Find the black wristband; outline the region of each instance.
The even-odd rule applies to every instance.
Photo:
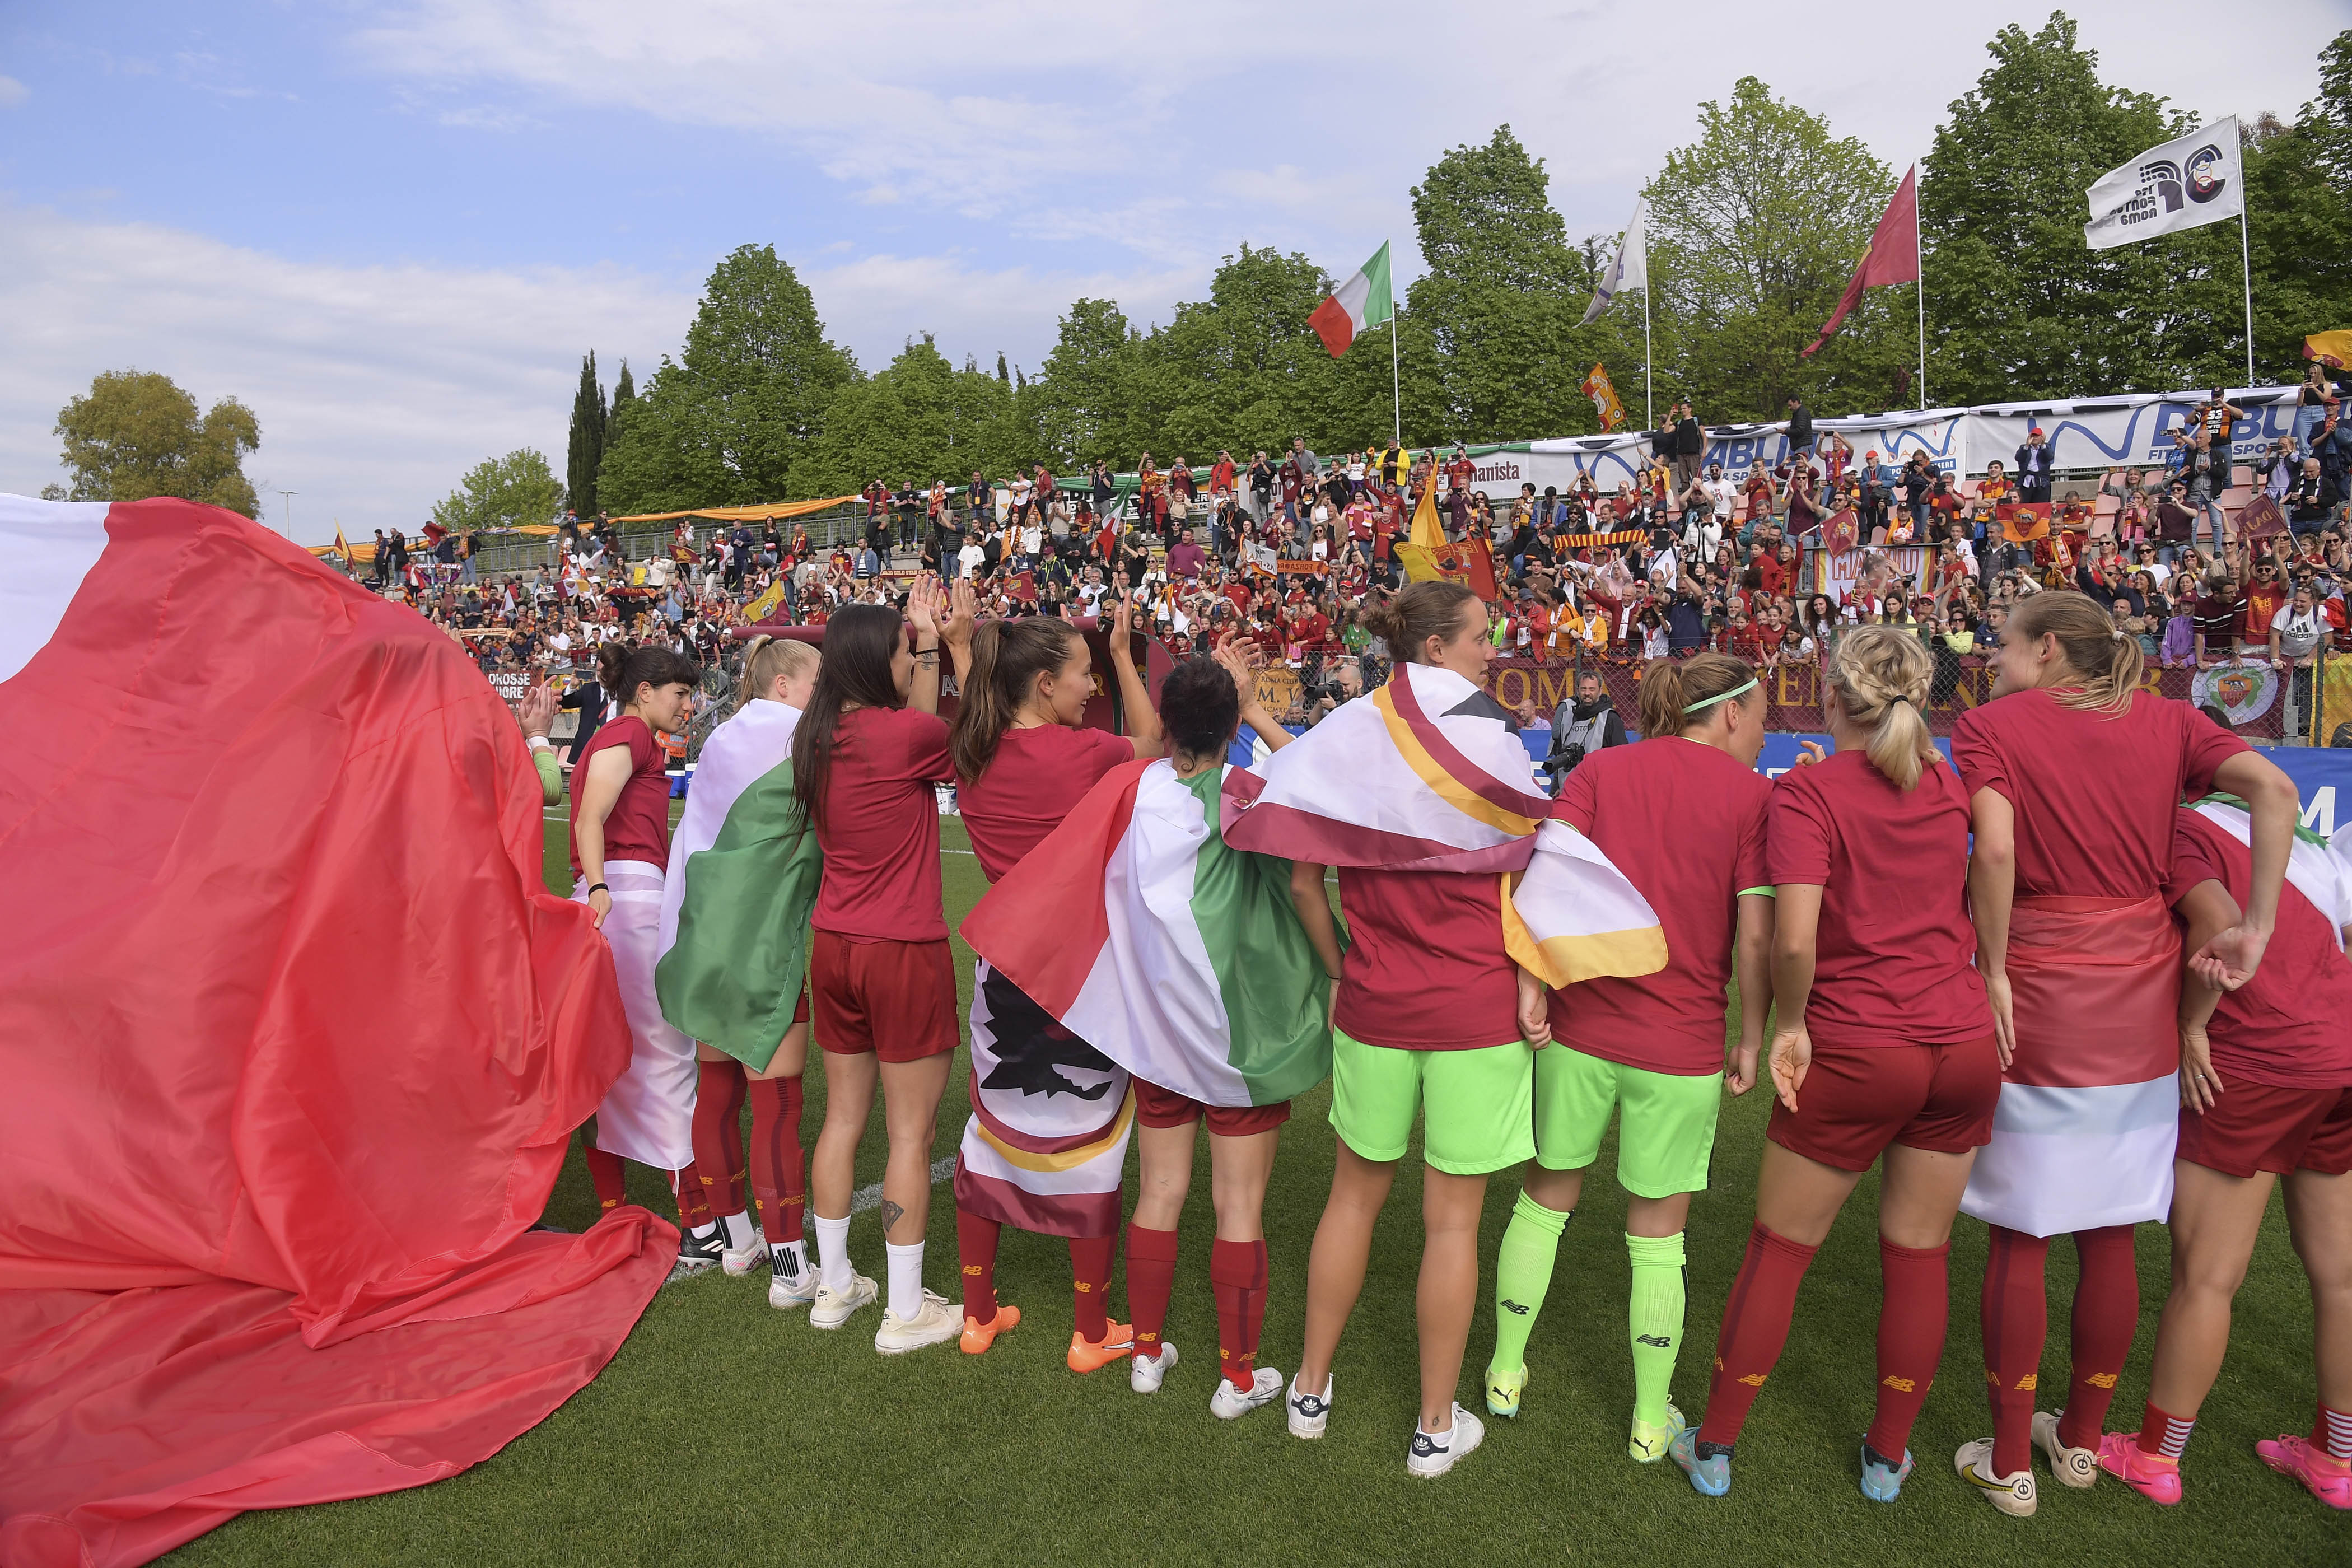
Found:
[[[588,895],[592,895],[595,892],[601,890],[609,892],[609,889],[606,883],[600,881],[590,886],[586,891]]]

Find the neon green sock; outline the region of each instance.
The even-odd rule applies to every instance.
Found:
[[[1573,1212],[1553,1211],[1537,1203],[1523,1190],[1517,1196],[1513,1214],[1498,1248],[1496,1296],[1496,1340],[1489,1371],[1515,1371],[1523,1364],[1525,1348],[1549,1288],[1559,1238]]]
[[[1635,1385],[1634,1420],[1653,1427],[1664,1425],[1672,1379],[1684,1328],[1685,1298],[1684,1236],[1680,1233],[1664,1239],[1625,1236],[1632,1268],[1628,1319]]]

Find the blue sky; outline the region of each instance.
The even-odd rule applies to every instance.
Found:
[[[1391,238],[1402,283],[1416,271],[1408,189],[1444,150],[1508,121],[1547,163],[1571,236],[1616,228],[1635,190],[1694,130],[1696,106],[1752,71],[1898,168],[1923,153],[1945,104],[1972,85],[1999,24],[2038,25],[2049,6],[1814,5],[1799,29],[1782,7],[1498,3],[1437,10],[1391,4],[1145,7],[1106,0],[945,5],[913,0],[824,6],[415,0],[392,5],[73,5],[16,0],[0,11],[0,489],[31,493],[57,478],[55,411],[100,369],[166,371],[204,401],[234,394],[259,414],[265,442],[247,468],[264,490],[289,489],[297,538],[416,521],[473,461],[528,444],[560,460],[580,353],[647,367],[677,345],[709,265],[740,242],[772,243],[803,272],[831,330],[870,370],[927,330],[950,356],[1039,362],[1070,299],[1108,294],[1139,321],[1163,320],[1241,239],[1305,251],[1339,275]],[[2109,79],[2165,94],[2203,117],[2293,111],[2316,89],[2315,54],[2352,5],[2280,0],[2262,20],[2213,22],[2208,7],[2159,0],[2074,10]]]

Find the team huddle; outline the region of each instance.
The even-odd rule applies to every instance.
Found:
[[[771,1270],[770,1302],[834,1331],[878,1301],[877,1352],[987,1351],[1023,1319],[993,1282],[1004,1225],[1068,1240],[1076,1373],[1125,1361],[1136,1394],[1160,1393],[1180,1360],[1165,1331],[1198,1128],[1210,1138],[1219,1418],[1281,1402],[1293,1436],[1320,1437],[1335,1412],[1334,1358],[1366,1277],[1374,1224],[1418,1128],[1424,1169],[1413,1477],[1439,1477],[1482,1443],[1485,1422],[1454,1398],[1479,1300],[1478,1224],[1492,1173],[1524,1170],[1497,1261],[1486,1413],[1511,1418],[1542,1392],[1528,1354],[1560,1244],[1612,1120],[1627,1208],[1633,1460],[1673,1460],[1703,1495],[1727,1492],[1736,1445],[1789,1337],[1800,1280],[1863,1173],[1881,1166],[1877,1387],[1858,1460],[1862,1492],[1891,1503],[1914,1468],[1907,1440],[1945,1349],[1950,1232],[1963,1212],[1990,1227],[1981,1316],[1992,1434],[1954,1456],[1959,1479],[2015,1517],[2036,1511],[2035,1449],[2064,1487],[2111,1475],[2161,1504],[2179,1500],[2183,1448],[2226,1352],[2231,1307],[2275,1181],[2315,1297],[2317,1418],[2257,1452],[2333,1509],[2352,1504],[2352,874],[2305,833],[2286,775],[2192,708],[2143,690],[2140,648],[2088,597],[2053,591],[2022,602],[1996,649],[1994,698],[1961,719],[1948,764],[1921,717],[1934,668],[1918,640],[1895,626],[1850,630],[1830,661],[1832,750],[1769,782],[1756,772],[1767,708],[1751,667],[1722,652],[1653,663],[1640,684],[1641,743],[1591,752],[1549,799],[1486,676],[1496,651],[1482,603],[1456,584],[1415,583],[1374,612],[1395,676],[1296,738],[1265,713],[1238,644],[1179,663],[1153,700],[1133,662],[1129,606],[1105,619],[1124,733],[1085,726],[1097,677],[1081,629],[1055,618],[975,621],[970,590],[919,580],[898,609],[845,606],[813,645],[758,638],[746,652],[742,706],[710,735],[674,839],[656,730],[674,729],[698,671],[663,648],[616,659],[573,781],[572,868],[613,948],[634,1049],[596,1121],[589,1168],[606,1208],[621,1202],[624,1158],[675,1173],[684,1269]],[[1696,1421],[1675,1405],[1690,1197],[1706,1189],[1721,1099],[1763,1085],[1773,1100],[1752,1225]],[[1309,1256],[1298,1371],[1258,1364],[1269,1268],[1260,1214],[1292,1097],[1328,1079],[1336,1165]],[[924,1287],[931,1149],[960,1029],[940,874],[938,786],[950,784],[990,890],[961,929],[977,955],[969,1020],[971,1108],[954,1169],[961,1300]],[[2174,1278],[2138,1429],[2105,1429],[2139,1311],[2134,1226],[2169,1224]],[[856,1273],[847,1253],[856,1154],[878,1090],[889,1148],[880,1194],[887,1280]],[[2040,1407],[2046,1251],[2070,1235],[2080,1258],[2063,1401]],[[803,1170],[800,1089],[813,1027],[826,1065],[824,1122]],[[1127,1322],[1110,1318],[1112,1265],[1125,1251]],[[1244,725],[1264,742],[1252,768],[1225,760]],[[960,697],[952,724],[937,717],[944,655]]]

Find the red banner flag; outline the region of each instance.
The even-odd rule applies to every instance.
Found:
[[[1916,165],[1907,172],[1875,229],[1867,250],[1816,342],[1801,352],[1802,357],[1810,357],[1834,334],[1865,288],[1920,279],[1916,178]]]
[[[2012,543],[2022,543],[2046,537],[2050,530],[2051,513],[2050,502],[2005,504],[1996,508],[1996,515],[2002,526],[2006,540]]]

